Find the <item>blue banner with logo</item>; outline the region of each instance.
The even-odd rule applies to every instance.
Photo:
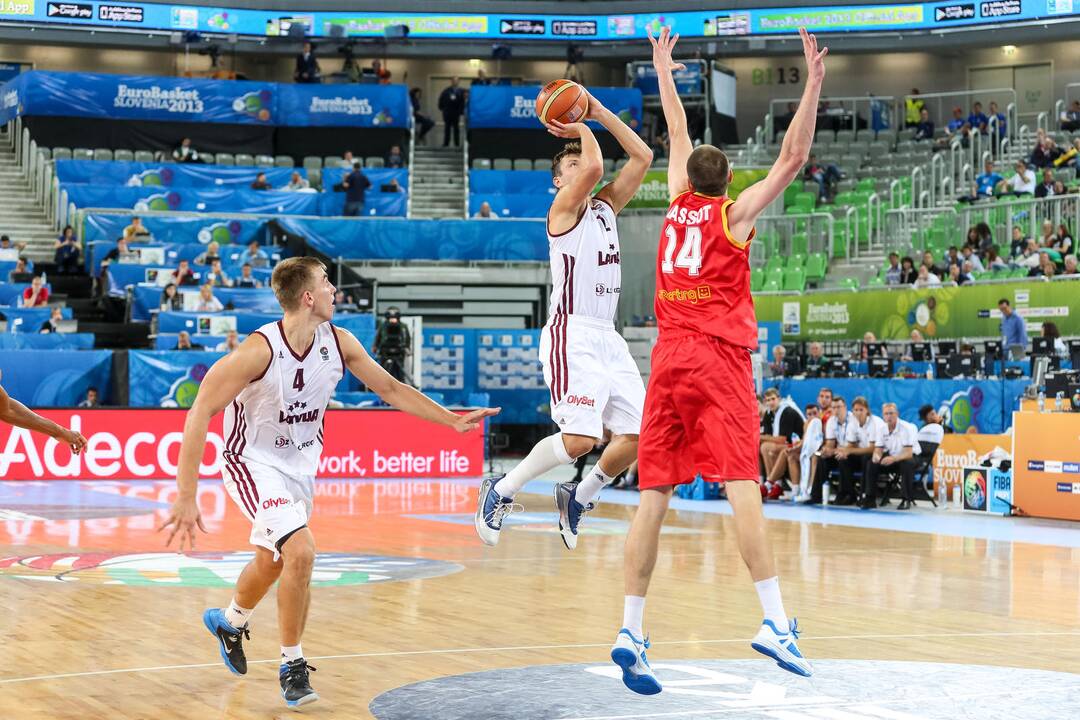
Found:
[[[535,110],[535,102],[542,86],[514,86],[488,85],[484,86],[473,86],[470,90],[468,113],[469,128],[509,128],[542,129]],[[601,104],[618,116],[627,125],[636,130],[641,127],[642,111],[642,93],[636,88],[626,88],[590,87],[589,90]],[[601,128],[598,123],[590,122],[590,127]]]
[[[249,188],[259,173],[264,173],[269,184],[274,188],[283,188],[290,182],[292,173],[296,172],[305,178],[308,172],[303,168],[277,168],[239,167],[192,163],[158,163],[61,159],[56,161],[56,175],[61,183],[75,183],[101,185],[143,187],[181,187],[242,189]]]
[[[214,240],[221,245],[233,244],[245,246],[253,240],[262,243],[266,242],[265,220],[237,219],[218,219],[188,216],[141,216],[142,223],[149,231],[154,242],[169,244],[189,244],[198,243],[205,245]],[[132,214],[89,213],[85,217],[83,235],[84,242],[108,241],[113,242],[122,237],[124,229],[131,224]]]
[[[375,259],[512,260],[548,260],[549,251],[543,222],[525,220],[373,220],[359,221],[344,219],[312,220],[280,217],[279,222],[289,232],[303,236],[316,249],[332,257]]]
[[[332,84],[284,84],[278,86],[278,125],[291,126],[343,126],[373,128],[409,128],[412,121],[411,103],[406,85]]]
[[[782,396],[790,396],[800,409],[817,400],[817,394],[822,387],[829,387],[835,395],[843,396],[850,407],[855,396],[866,397],[873,413],[880,416],[882,403],[895,402],[903,419],[921,427],[918,411],[923,404],[931,404],[946,420],[946,425],[959,433],[966,433],[971,427],[981,434],[997,434],[1005,432],[1011,424],[1012,411],[1018,409],[1020,398],[1029,381],[1023,380],[990,381],[951,380],[876,379],[841,378],[843,379],[765,380],[765,387],[777,386]]]
[[[102,399],[106,401],[110,398],[111,382],[112,350],[90,350],[22,349],[18,350],[6,350],[0,354],[0,370],[2,374],[4,387],[10,396],[30,407],[74,407],[85,398],[87,389],[92,386],[97,388]]]

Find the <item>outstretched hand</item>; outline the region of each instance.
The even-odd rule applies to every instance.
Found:
[[[825,75],[824,58],[828,53],[828,47],[818,49],[816,36],[809,34],[805,28],[800,28],[800,36],[802,41],[804,53],[808,71],[808,77],[819,81],[823,79]]]
[[[465,433],[480,428],[484,418],[497,415],[501,410],[501,408],[482,408],[459,417],[452,427],[460,433]]]
[[[198,506],[194,499],[187,500],[178,498],[171,509],[167,520],[157,529],[159,533],[167,528],[171,528],[166,542],[166,547],[170,546],[176,536],[180,536],[179,549],[182,553],[186,540],[189,550],[195,550],[195,527],[206,533]]]
[[[564,124],[558,121],[552,120],[545,125],[549,133],[556,137],[567,139],[575,139],[580,137],[582,130],[585,126],[583,123],[574,123]]]
[[[653,65],[658,72],[665,71],[672,72],[685,69],[685,64],[673,62],[672,51],[679,38],[679,34],[671,35],[669,26],[662,26],[659,38],[654,38],[650,28],[647,35],[653,48]]]

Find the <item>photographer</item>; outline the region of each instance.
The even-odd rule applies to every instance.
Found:
[[[379,327],[376,333],[373,350],[375,356],[380,365],[397,380],[401,382],[407,382],[406,364],[407,356],[411,353],[412,343],[409,328],[400,321],[400,310],[396,307],[389,307],[386,312],[385,320]]]

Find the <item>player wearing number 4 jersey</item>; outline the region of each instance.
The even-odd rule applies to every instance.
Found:
[[[576,546],[581,517],[593,508],[602,488],[631,465],[636,456],[645,391],[637,366],[613,323],[621,289],[620,249],[615,217],[637,191],[653,156],[646,144],[615,115],[589,95],[586,119],[596,120],[611,132],[630,158],[615,180],[593,196],[592,191],[603,176],[603,159],[593,131],[583,123],[547,125],[549,132],[558,137],[574,139],[553,160],[552,175],[557,192],[547,219],[553,285],[548,322],[541,336],[540,358],[551,395],[551,413],[561,431],[540,441],[523,461],[504,476],[486,479],[481,486],[475,518],[476,530],[485,544],[496,545],[505,518],[518,507],[512,500],[527,482],[590,451],[603,435],[605,426],[614,436],[595,467],[579,484],[559,483],[554,489],[562,540],[570,550]]]
[[[757,217],[793,181],[808,159],[827,50],[818,50],[814,37],[800,31],[808,68],[806,88],[777,160],[765,179],[744,190],[735,201],[726,196],[732,176],[726,155],[709,144],[693,149],[671,72],[683,67],[670,58],[676,40],[665,27],[657,39],[650,38],[671,145],[668,178],[671,203],[660,236],[655,307],[660,336],[654,350],[639,451],[640,502],[626,544],[624,621],[611,654],[629,688],[644,695],[662,691],[647,662],[642,622],[645,597],[655,564],[661,526],[675,485],[690,482],[698,472],[707,480],[725,482],[727,497],[733,508],[739,549],[755,583],[765,618],[750,646],[775,660],[781,668],[808,677],[813,670],[797,648],[797,623],[786,616],[765,528],[758,485],[758,415],[750,359],[751,350],[757,346],[757,329],[750,289],[749,250]]]
[[[252,526],[250,538],[256,556],[241,572],[230,607],[206,609],[202,623],[215,639],[226,667],[235,674],[245,675],[247,667],[242,641],[249,636],[248,620],[262,597],[276,581],[282,655],[278,674],[282,695],[288,706],[301,706],[319,699],[309,682],[310,667],[303,657],[300,641],[311,601],[309,587],[315,556],[314,538],[307,525],[313,509],[314,477],[322,450],[325,413],[329,401],[345,371],[349,370],[388,404],[423,419],[467,432],[499,410],[483,409],[460,417],[396,380],[371,359],[352,333],[332,325],[335,290],[321,261],[304,256],[283,261],[274,270],[271,283],[285,316],[251,334],[237,350],[217,362],[204,377],[196,400],[186,419],[177,473],[178,497],[163,528],[172,526],[167,545],[178,534],[194,550],[195,526],[204,531],[196,498],[198,468],[204,452],[210,418],[225,411],[223,476],[228,493]]]

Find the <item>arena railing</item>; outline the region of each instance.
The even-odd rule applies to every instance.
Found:
[[[838,129],[860,132],[870,132],[879,133],[887,137],[895,137],[899,129],[899,122],[902,117],[897,115],[896,109],[899,98],[892,96],[830,96],[821,98],[821,102],[829,102],[831,111],[837,102],[842,113],[835,113],[845,121]],[[801,100],[800,96],[790,98],[774,98],[769,101],[769,110],[765,117],[764,141],[769,144],[773,143],[775,135],[775,106],[791,103],[798,104]],[[882,131],[874,131],[873,126],[874,105],[891,107],[890,116],[883,121],[889,124]],[[859,110],[865,106],[867,128],[863,130],[858,129]],[[850,117],[850,127],[845,127],[846,122]],[[817,132],[822,130],[819,123]],[[826,112],[826,117],[830,114]]]
[[[415,118],[410,116],[410,127],[408,165],[408,174],[409,192],[406,199],[406,218],[411,218],[412,214],[413,192],[413,168],[414,162],[416,134],[415,133]]]
[[[776,249],[777,253],[789,256],[793,252],[792,239],[797,232],[800,222],[805,223],[807,242],[807,254],[823,253],[829,259],[833,258],[835,218],[828,212],[809,213],[765,216],[760,217],[756,224],[758,235],[778,232],[783,239],[783,244]],[[847,249],[850,253],[850,240]],[[755,245],[761,243],[752,243],[751,248]]]

